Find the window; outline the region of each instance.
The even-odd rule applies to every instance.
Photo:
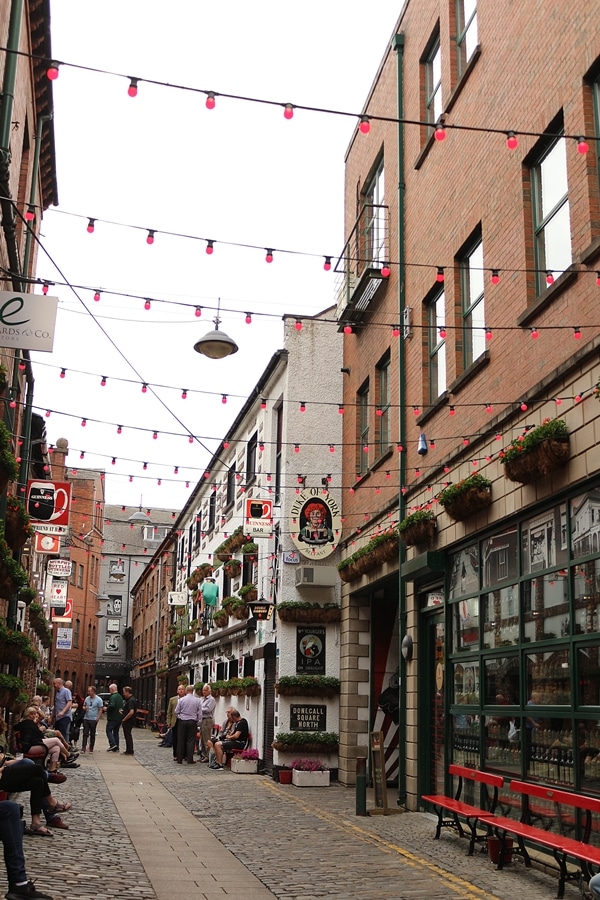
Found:
[[[446,389],[446,356],[445,337],[443,337],[445,325],[445,294],[443,291],[428,304],[429,346],[429,400],[432,404]]]
[[[368,453],[363,449],[369,445],[369,381],[367,380],[358,392],[357,402],[358,410],[357,422],[358,426],[357,445],[357,473],[362,474],[366,473],[368,469]]]
[[[197,512],[195,520],[195,546],[197,547],[200,543],[202,531],[202,513],[200,508]]]
[[[532,168],[532,192],[533,222],[535,241],[535,263],[537,271],[537,294],[540,295],[546,288],[546,272],[562,273],[572,262],[566,152],[566,143],[564,138],[558,138],[547,144],[542,154]],[[559,127],[553,126],[552,133],[563,130],[561,121]]]
[[[75,649],[79,648],[80,634],[80,626],[81,624],[80,619],[76,619],[74,624],[73,633],[73,648]]]
[[[227,471],[226,494],[226,499],[225,504],[227,508],[234,503],[235,497],[235,488],[236,480],[235,478],[236,474],[235,465],[232,465]]]
[[[83,565],[79,565],[78,568],[77,583],[77,587],[79,588],[83,588],[84,570],[84,569]]]
[[[145,525],[143,528],[143,540],[146,542],[153,542],[157,543],[163,540],[167,535],[169,531],[169,526],[161,526]]]
[[[594,116],[595,133],[598,138],[600,138],[600,74],[598,74],[592,84],[592,89]],[[597,157],[597,171],[600,178],[600,140],[596,140],[594,143]]]
[[[209,500],[208,519],[208,530],[210,531],[214,529],[216,520],[216,492],[214,489],[211,493]]]
[[[461,281],[462,299],[464,367],[467,368],[473,362],[482,355],[485,350],[485,320],[484,297],[483,246],[480,238],[475,245],[470,249],[461,261]]]
[[[255,480],[256,474],[257,441],[257,435],[255,432],[248,441],[246,459],[246,485]]]
[[[390,355],[388,351],[380,362],[377,367],[377,415],[376,419],[377,433],[377,449],[380,456],[387,452],[390,441],[389,437],[390,425],[389,421],[390,407],[390,387],[389,383],[390,365]]]
[[[438,33],[434,40],[428,53],[425,59],[425,109],[427,122],[433,125],[437,122],[442,114],[443,110],[441,79],[442,62],[441,55],[441,47]]]
[[[464,72],[466,67],[472,56],[478,42],[477,19],[477,0],[456,0],[457,16],[457,36],[458,62],[458,72],[459,78]]]
[[[364,222],[362,256],[367,264],[380,264],[386,261],[386,211],[384,205],[384,167],[382,159],[364,194]]]

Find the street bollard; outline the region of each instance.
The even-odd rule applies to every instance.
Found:
[[[366,803],[366,789],[367,785],[366,780],[366,758],[361,757],[357,757],[356,762],[356,816],[367,816]]]

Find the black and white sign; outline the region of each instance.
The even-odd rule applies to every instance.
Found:
[[[326,731],[326,715],[327,709],[326,705],[303,705],[293,704],[290,709],[290,731],[313,731],[315,732]]]

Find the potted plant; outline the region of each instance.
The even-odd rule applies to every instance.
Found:
[[[242,679],[242,685],[245,696],[252,697],[259,696],[261,691],[260,685],[257,679],[253,676],[247,676]]]
[[[328,767],[319,759],[298,758],[293,761],[291,765],[292,769],[292,782],[295,786],[306,787],[329,786],[330,782],[330,772]]]
[[[238,598],[231,606],[231,615],[235,618],[239,620],[243,620],[249,618],[249,609],[244,599]]]
[[[256,749],[244,749],[241,754],[235,754],[231,760],[231,772],[235,774],[258,774],[259,751]]]
[[[250,583],[242,586],[238,591],[239,596],[247,603],[255,602],[258,596],[257,585]]]
[[[16,676],[2,673],[0,673],[0,707],[10,707],[19,693],[25,689],[25,685],[23,681]]]
[[[245,556],[257,556],[258,552],[258,546],[254,541],[250,541],[243,545],[242,550],[242,554]]]
[[[21,632],[8,629],[3,622],[0,622],[0,662],[7,663],[13,662],[22,663],[28,660],[38,662],[39,656],[28,635]]]
[[[347,558],[342,560],[337,566],[340,577],[344,582],[349,582],[357,579],[379,567],[385,562],[389,562],[398,558],[398,542],[399,536],[397,528],[392,528],[375,535],[369,542]]]
[[[0,494],[5,491],[9,481],[16,481],[18,474],[18,466],[12,448],[12,434],[4,423],[0,421]]]
[[[26,511],[24,504],[16,497],[10,494],[6,500],[5,539],[13,551],[21,549],[28,540],[33,537],[34,531],[30,524],[30,518]]]
[[[221,602],[221,609],[225,610],[228,615],[232,615],[232,609],[235,602],[240,599],[234,595],[230,595],[223,598]]]
[[[168,674],[169,670],[169,666],[160,666],[156,671],[156,675],[160,678],[166,678]]]
[[[44,698],[49,696],[50,690],[49,686],[42,682],[38,682],[35,687],[35,694],[40,696]]]
[[[276,734],[275,739],[272,744],[272,748],[282,752],[299,753],[305,753],[309,752],[322,753],[334,753],[338,751],[339,743],[339,734],[332,732],[307,732],[295,731],[293,732],[280,732]]]
[[[19,596],[19,600],[23,602],[28,605],[34,600],[38,597],[38,593],[37,589],[27,586],[20,589]]]
[[[419,546],[428,547],[432,544],[436,534],[437,528],[437,520],[435,515],[431,510],[425,509],[420,509],[408,515],[399,525],[398,530],[400,538],[408,547],[413,546]]]
[[[283,766],[278,770],[278,779],[280,784],[292,784],[292,771],[291,767]]]
[[[564,420],[545,418],[541,425],[524,433],[515,439],[510,446],[500,452],[500,460],[507,478],[512,481],[527,484],[531,483],[566,464],[570,456],[569,431]]]
[[[480,474],[474,473],[456,484],[451,484],[440,492],[437,496],[438,501],[444,508],[450,517],[456,521],[462,521],[477,512],[488,507],[492,501],[491,491],[492,487],[492,482]]]
[[[300,675],[298,676],[281,676],[276,686],[277,692],[282,696],[291,696],[324,697],[330,698],[339,695],[340,691],[340,679],[334,677],[317,675]]]
[[[325,624],[339,622],[341,618],[341,609],[339,605],[335,603],[327,603],[322,606],[318,603],[306,601],[284,601],[277,604],[276,610],[280,620],[283,622],[312,624],[314,623]]]
[[[228,578],[233,579],[238,577],[241,573],[242,568],[241,563],[238,559],[230,558],[224,563],[223,567],[224,571]]]
[[[220,628],[224,627],[228,624],[229,616],[228,612],[224,608],[214,613],[212,619],[213,625]]]
[[[0,532],[0,596],[6,598],[10,596],[28,583],[28,577],[27,573],[14,557],[10,548],[3,537],[3,532]]]

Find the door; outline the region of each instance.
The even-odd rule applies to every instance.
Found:
[[[276,660],[275,655],[266,656],[267,647],[272,647],[275,651],[275,644],[265,646],[264,670],[263,699],[264,720],[263,718],[264,735],[263,758],[264,766],[267,772],[271,772],[273,764],[273,753],[272,744],[275,734],[274,722],[275,704]]]
[[[426,651],[422,660],[419,677],[420,683],[425,687],[423,704],[420,710],[419,749],[419,758],[424,761],[421,773],[422,793],[444,793],[445,780],[445,629],[443,610],[433,613],[423,613],[422,629]]]

